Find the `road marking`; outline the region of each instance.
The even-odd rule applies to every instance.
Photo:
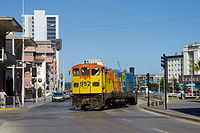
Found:
[[[122,120],[129,122],[131,122],[131,120],[125,119],[123,118]]]
[[[165,131],[155,128],[153,128],[153,130],[163,133],[167,133],[169,132]]]

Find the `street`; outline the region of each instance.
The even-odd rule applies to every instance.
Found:
[[[104,132],[113,133],[122,133],[120,132],[129,133],[181,133],[179,132],[188,133],[195,133],[199,132],[200,128],[199,124],[189,122],[182,120],[177,119],[148,112],[144,110],[137,106],[130,106],[126,108],[117,108],[100,111],[76,111],[72,108],[71,104],[71,100],[66,100],[68,101],[62,102],[46,103],[46,104],[22,110],[6,111],[0,111],[0,129],[1,133],[63,133],[71,132],[76,133],[100,133]]]

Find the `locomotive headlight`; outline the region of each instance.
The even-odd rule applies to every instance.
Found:
[[[79,87],[79,83],[74,83],[74,87]]]
[[[99,82],[93,82],[93,87],[98,87],[99,86]]]

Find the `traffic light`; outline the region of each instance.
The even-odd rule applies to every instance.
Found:
[[[35,67],[33,68],[32,69],[32,77],[37,77],[37,68]]]
[[[131,72],[134,76],[134,67],[130,67],[130,74]]]
[[[149,73],[147,73],[146,76],[147,82],[149,82]]]
[[[146,76],[147,87],[149,85],[150,77],[149,78],[149,73],[147,73]]]
[[[165,55],[164,53],[162,57],[161,55],[161,66],[165,69],[167,64],[167,60]]]

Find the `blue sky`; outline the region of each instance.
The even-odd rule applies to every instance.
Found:
[[[63,41],[63,49],[61,52],[61,70],[64,63],[66,69],[71,69],[72,66],[80,63],[85,59],[101,59],[105,66],[114,68],[118,68],[117,61],[119,60],[122,67],[125,69],[127,62],[129,66],[134,66],[137,73],[159,73],[161,69],[160,64],[160,58],[163,53],[167,55],[172,55],[176,52],[181,53],[185,44],[200,42],[200,16],[199,12],[200,0],[25,0],[25,14],[33,14],[33,10],[46,10],[46,13],[50,15],[60,15],[60,37]],[[14,17],[21,23],[22,0],[12,0],[12,2],[8,1],[1,1],[0,15]]]

